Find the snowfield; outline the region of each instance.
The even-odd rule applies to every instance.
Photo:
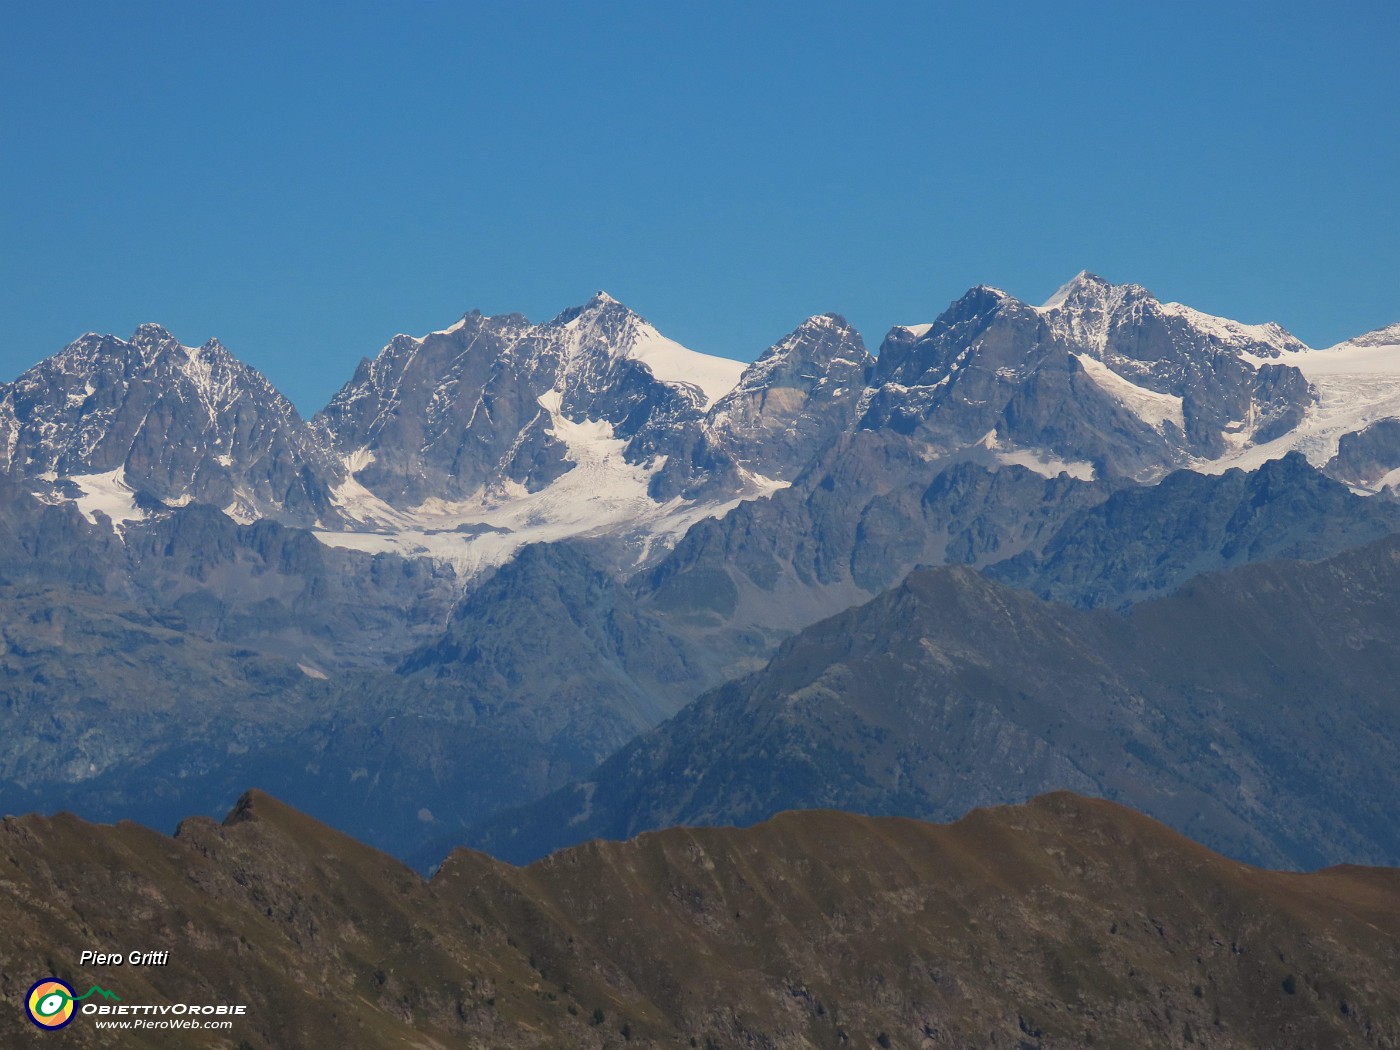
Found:
[[[1400,417],[1400,331],[1394,331],[1395,343],[1373,339],[1400,326],[1393,326],[1378,333],[1371,333],[1324,350],[1310,349],[1285,354],[1276,360],[1250,359],[1256,365],[1273,363],[1297,366],[1312,386],[1317,399],[1297,428],[1273,441],[1245,447],[1218,459],[1191,464],[1193,469],[1205,473],[1219,473],[1236,466],[1250,471],[1293,450],[1301,451],[1314,466],[1323,466],[1337,454],[1340,438],[1382,419]]]
[[[410,556],[429,556],[452,563],[459,573],[470,576],[508,561],[524,544],[611,535],[638,546],[638,565],[673,545],[689,527],[703,518],[722,515],[746,498],[762,498],[785,486],[754,474],[745,494],[720,503],[699,503],[677,498],[659,504],[648,495],[648,482],[665,461],[646,466],[626,463],[623,453],[627,442],[614,437],[612,425],[604,421],[571,422],[560,411],[561,393],[557,389],[539,397],[540,407],[550,415],[552,434],[566,442],[573,468],[536,493],[509,482],[472,500],[453,502],[433,499],[407,511],[395,510],[351,478],[334,494],[342,511],[372,527],[372,531],[316,531],[315,536],[326,544],[372,552],[390,551]]]

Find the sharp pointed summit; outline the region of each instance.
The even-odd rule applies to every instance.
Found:
[[[1071,298],[1081,295],[1089,288],[1106,289],[1111,285],[1103,278],[1086,270],[1080,270],[1077,274],[1058,288],[1038,309],[1047,311],[1057,309],[1065,305]]]
[[[828,313],[812,316],[766,351],[742,373],[735,388],[714,404],[707,418],[713,434],[749,471],[787,482],[823,447],[852,425],[874,361],[858,332],[840,314]]]

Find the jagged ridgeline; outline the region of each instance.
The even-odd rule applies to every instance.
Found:
[[[463,849],[453,853],[430,880],[260,793],[248,793],[221,825],[205,817],[185,821],[173,839],[131,824],[100,828],[71,817],[6,819],[0,826],[0,973],[22,994],[36,959],[53,959],[54,975],[81,989],[99,982],[127,1003],[230,1002],[247,1006],[224,1045],[262,1048],[707,1047],[1127,1046],[1144,1048],[1393,1046],[1400,1037],[1400,873],[1352,866],[1302,875],[1256,869],[1224,858],[1125,808],[1061,792],[1018,807],[980,810],[949,826],[821,811],[785,814],[754,829],[671,829],[628,842],[577,846],[522,870]],[[60,1037],[74,1047],[189,1046],[189,1032],[136,1032],[124,1043],[80,1015]],[[169,949],[171,966],[98,969],[74,965],[82,950],[111,942]],[[19,1009],[0,1011],[0,1043],[28,1046],[33,1031]]]
[[[818,803],[947,819],[955,806],[1012,801],[1063,786],[1128,800],[1232,853],[1283,865],[1394,858],[1386,744],[1394,632],[1384,539],[1400,527],[1400,325],[1326,349],[1309,348],[1275,324],[1240,324],[1082,273],[1039,307],[979,286],[929,323],[894,327],[874,355],[838,314],[815,315],[768,346],[732,347],[733,359],[692,352],[604,293],[546,322],[472,312],[439,332],[394,338],[310,420],[216,341],[189,348],[154,324],[126,339],[88,334],[0,390],[0,809],[57,809],[168,826],[188,812],[220,813],[252,783],[425,868],[466,838],[528,853],[588,833],[613,834],[675,820],[727,823]],[[828,618],[907,599],[927,566],[965,566],[980,627],[950,650],[940,628],[906,640],[902,667],[871,679],[827,674],[864,642],[832,632]],[[1190,675],[1189,613],[1164,614],[1202,574],[1265,563],[1291,601],[1262,596],[1227,633],[1242,656]],[[1315,707],[1281,674],[1323,607],[1333,610],[1319,629]],[[1013,640],[1058,632],[1073,651],[1030,662]],[[728,721],[783,697],[804,723]],[[646,804],[609,785],[622,761]],[[1007,775],[958,773],[985,751]],[[1243,573],[1219,587],[1252,595],[1264,577]],[[1354,551],[1329,577],[1300,566]],[[721,735],[748,764],[735,770],[714,750]],[[790,693],[794,651],[814,677]],[[1047,689],[1045,667],[1063,667],[1063,690]],[[674,759],[653,761],[659,732]],[[779,787],[753,776],[782,769]]]

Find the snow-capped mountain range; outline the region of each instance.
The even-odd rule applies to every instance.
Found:
[[[749,364],[689,351],[604,292],[543,324],[474,312],[425,337],[396,336],[309,422],[269,383],[215,341],[187,348],[157,325],[142,325],[129,341],[89,333],[0,389],[0,470],[27,481],[46,502],[75,501],[92,520],[104,513],[116,526],[191,501],[213,504],[243,522],[265,517],[312,527],[325,544],[432,556],[469,572],[505,561],[526,542],[584,536],[605,541],[621,568],[659,557],[694,522],[784,487],[829,443],[853,431],[890,428],[916,438],[929,461],[954,459],[1148,483],[1181,466],[1207,472],[1257,465],[1295,450],[1362,492],[1400,483],[1400,323],[1323,350],[1309,348],[1276,324],[1247,325],[1156,299],[1145,289],[1081,273],[1038,307],[989,287],[974,288],[931,323],[893,328],[873,358],[854,329],[834,313],[811,317]]]

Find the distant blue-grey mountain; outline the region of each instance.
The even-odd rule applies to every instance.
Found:
[[[1285,557],[1320,560],[1395,532],[1400,455],[1400,334],[1393,326],[1326,350],[1311,350],[1276,325],[1242,325],[1082,273],[1038,308],[986,287],[972,290],[930,323],[892,328],[875,357],[838,314],[812,316],[746,364],[689,351],[604,293],[545,322],[476,313],[426,337],[396,336],[310,421],[216,342],[188,348],[154,325],[125,340],[90,334],[0,389],[0,637],[0,804],[68,805],[106,818],[220,810],[254,781],[382,846],[407,854],[564,785],[707,690],[763,666],[793,633],[896,588],[921,565],[970,565],[1019,588],[1081,606],[1125,607],[1177,591],[1203,572]]]
[[[518,862],[588,838],[620,838],[676,824],[748,825],[790,808],[823,808],[937,819],[1063,787],[1124,802],[1236,857],[1306,868],[1347,861],[1393,865],[1400,860],[1400,817],[1393,803],[1400,788],[1400,539],[1393,536],[1317,564],[1279,561],[1201,576],[1175,595],[1139,604],[1122,614],[1047,602],[960,566],[920,570],[872,601],[809,627],[783,644],[765,669],[711,691],[619,752],[578,783],[476,828],[473,843]]]

